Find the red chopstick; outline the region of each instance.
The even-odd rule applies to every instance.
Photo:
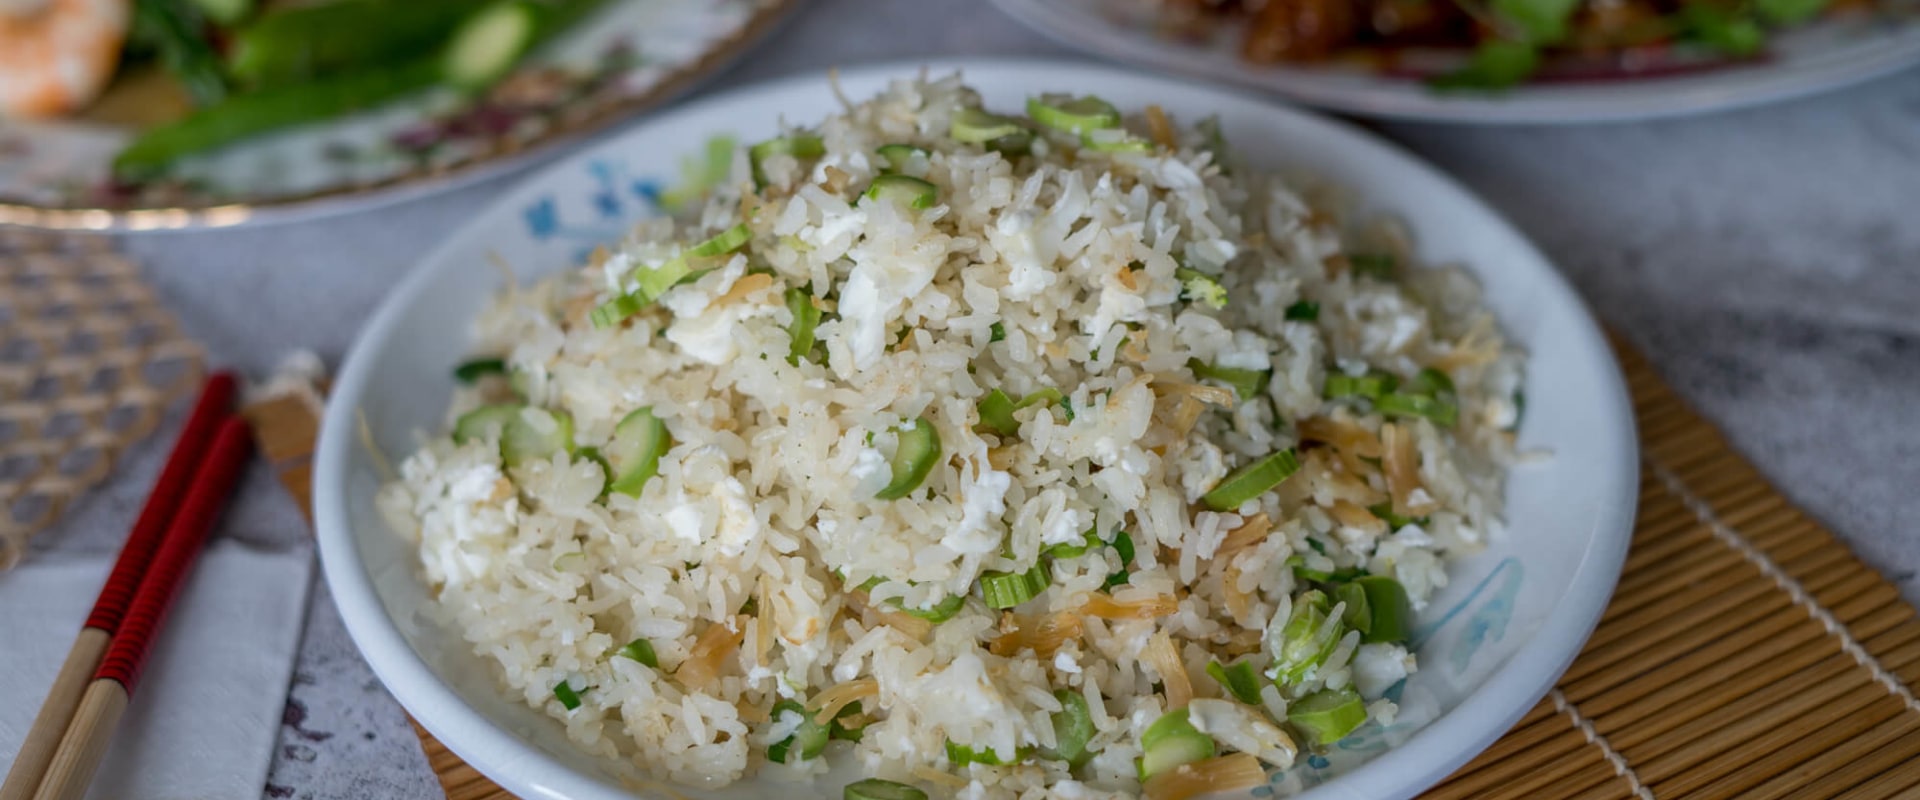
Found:
[[[119,629],[129,605],[222,422],[232,417],[237,384],[233,373],[218,372],[208,379],[146,502],[132,528],[88,618],[56,678],[0,790],[0,800],[26,800],[32,796],[114,634]]]
[[[116,726],[129,701],[148,649],[185,577],[245,467],[252,450],[251,430],[239,416],[228,416],[219,429],[129,606],[111,643],[58,746],[35,795],[35,800],[78,800],[83,797]]]

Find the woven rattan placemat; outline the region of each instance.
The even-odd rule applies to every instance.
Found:
[[[1686,407],[1637,353],[1617,346],[1630,386],[1643,445],[1642,489],[1635,537],[1619,587],[1597,631],[1555,689],[1498,742],[1427,795],[1433,798],[1572,798],[1606,800],[1686,798],[1920,797],[1920,709],[1911,687],[1920,682],[1920,623],[1895,590],[1821,526],[1793,507],[1707,423]],[[451,800],[507,800],[511,797],[416,726],[428,758]]]

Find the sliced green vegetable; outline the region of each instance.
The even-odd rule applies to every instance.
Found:
[[[1008,438],[1018,434],[1019,424],[1014,416],[1017,406],[1001,389],[993,389],[977,404],[981,422],[976,426],[976,430],[993,433],[1003,438]]]
[[[587,447],[579,447],[574,454],[576,459],[593,462],[599,467],[603,478],[603,483],[599,498],[603,500],[610,490],[614,478],[614,474],[611,466],[597,448],[589,446]]]
[[[465,444],[471,441],[485,439],[491,430],[496,437],[501,434],[512,419],[517,418],[523,406],[518,404],[499,404],[479,407],[458,417],[453,427],[452,436],[456,444]]]
[[[1051,755],[1058,760],[1066,761],[1074,769],[1085,764],[1093,756],[1088,747],[1091,739],[1096,733],[1088,703],[1082,693],[1068,689],[1060,689],[1054,693],[1063,708],[1050,716],[1056,742]]]
[[[1006,337],[1004,325],[999,322],[991,323],[989,343],[1003,341]]]
[[[736,141],[732,136],[718,135],[709,138],[700,157],[683,158],[680,163],[681,181],[659,195],[660,204],[669,211],[678,211],[707,196],[713,188],[726,181],[731,170]]]
[[[291,85],[356,71],[388,68],[437,49],[460,23],[484,5],[476,0],[340,0],[333,2],[276,8],[234,32],[226,48],[226,70],[242,83],[261,88]]]
[[[656,653],[649,640],[642,638],[638,638],[625,645],[615,654],[620,657],[624,657],[652,668],[658,669],[660,665]]]
[[[989,608],[998,609],[1012,608],[1039,596],[1048,587],[1048,576],[1043,565],[1037,564],[1025,571],[1012,573],[991,571],[982,574],[979,581],[984,601]]]
[[[763,170],[763,164],[766,159],[779,155],[787,155],[802,160],[821,157],[825,152],[824,141],[820,136],[809,134],[794,134],[789,136],[772,139],[758,143],[749,148],[749,158],[753,180],[757,186],[764,186],[766,182]]]
[[[227,94],[228,88],[214,44],[206,34],[201,16],[203,5],[182,0],[138,0],[133,3],[129,34],[130,41],[150,46],[154,50],[162,67],[186,92],[196,106],[204,107],[219,103]]]
[[[874,778],[869,778],[847,785],[843,792],[843,800],[928,800],[928,795],[923,791],[908,785],[892,781]]]
[[[1268,676],[1283,686],[1290,686],[1303,680],[1310,671],[1320,666],[1336,647],[1344,631],[1340,620],[1329,618],[1332,605],[1326,594],[1316,589],[1304,593],[1295,599],[1289,616],[1279,633],[1277,642],[1270,642],[1274,664],[1269,669]]]
[[[659,462],[671,443],[664,421],[657,417],[649,406],[632,411],[615,426],[612,438],[603,451],[615,476],[609,487],[610,492],[638,497],[645,483],[657,474]]]
[[[194,0],[194,4],[212,21],[226,27],[233,26],[251,13],[254,6],[253,0]]]
[[[1343,688],[1319,690],[1290,704],[1287,710],[1288,722],[1301,732],[1312,745],[1320,747],[1331,745],[1346,737],[1363,724],[1368,717],[1364,702],[1358,692]]]
[[[1450,377],[1443,371],[1431,367],[1420,370],[1406,385],[1407,391],[1420,394],[1434,395],[1451,394],[1455,392],[1455,387]]]
[[[1182,708],[1165,713],[1141,734],[1140,743],[1143,753],[1140,764],[1142,778],[1149,778],[1182,765],[1213,757],[1218,752],[1214,742],[1209,736],[1198,731],[1191,722],[1188,709]]]
[[[1091,131],[1118,127],[1121,123],[1121,113],[1111,104],[1095,96],[1090,95],[1074,98],[1064,95],[1047,94],[1028,98],[1026,105],[1027,114],[1036,122],[1047,127],[1078,135]]]
[[[605,329],[615,327],[644,308],[650,301],[644,294],[636,292],[617,296],[595,307],[590,314],[590,319],[595,329]]]
[[[692,254],[690,249],[686,254],[676,257],[656,266],[648,267],[643,266],[633,271],[633,279],[637,287],[636,291],[631,295],[640,297],[642,306],[651,302],[679,283],[695,276],[695,271],[687,260],[687,256]]]
[[[567,680],[563,680],[554,686],[553,691],[554,697],[569,711],[578,709],[581,704],[581,700],[577,691],[571,687]]]
[[[1089,131],[1081,135],[1081,145],[1084,150],[1112,153],[1140,153],[1151,152],[1154,148],[1154,143],[1148,140],[1135,137],[1123,130],[1115,129]]]
[[[1215,511],[1231,511],[1247,501],[1263,495],[1286,480],[1301,468],[1292,448],[1287,448],[1246,464],[1231,473],[1201,498],[1202,504]]]
[[[956,140],[964,143],[983,144],[994,140],[1025,135],[1029,132],[1015,118],[994,114],[978,108],[964,108],[956,111],[952,117],[950,125],[950,135]]]
[[[946,754],[954,767],[961,767],[971,764],[980,764],[990,766],[1006,766],[1022,762],[1032,755],[1031,747],[1017,747],[1014,756],[1010,759],[1001,756],[995,751],[989,748],[976,749],[965,745],[960,745],[948,740],[945,744]]]
[[[820,723],[800,702],[789,699],[782,699],[772,708],[772,719],[778,720],[786,713],[799,714],[802,719],[800,726],[788,737],[769,746],[765,755],[770,762],[786,764],[793,763],[796,756],[799,761],[810,760],[819,756],[829,740],[829,726]]]
[[[1425,395],[1394,392],[1383,395],[1374,401],[1376,409],[1385,415],[1406,418],[1418,417],[1428,419],[1442,427],[1453,427],[1457,421],[1458,408],[1454,402]]]
[[[877,499],[892,500],[903,498],[922,484],[942,455],[942,445],[936,429],[925,417],[915,418],[911,425],[899,432],[897,446],[890,464],[892,481],[875,495]]]
[[[864,193],[865,198],[903,204],[914,209],[929,209],[937,202],[938,190],[935,185],[922,179],[895,173],[888,173],[876,177]]]
[[[745,223],[740,223],[695,245],[686,251],[687,256],[698,258],[711,258],[730,253],[744,246],[751,239],[751,231]]]
[[[1571,19],[1575,10],[1580,5],[1580,0],[1489,0],[1489,5],[1496,15],[1523,33],[1527,41],[1537,44],[1553,44],[1561,41],[1566,37]]]
[[[1182,282],[1182,297],[1192,302],[1199,302],[1215,309],[1224,308],[1228,300],[1227,292],[1216,278],[1188,267],[1178,267],[1174,276]]]
[[[545,460],[560,452],[574,453],[572,416],[564,412],[527,407],[508,421],[501,434],[500,444],[503,463],[510,467],[536,460]]]
[[[1395,376],[1379,373],[1372,373],[1361,376],[1353,376],[1337,372],[1330,372],[1327,376],[1323,394],[1329,399],[1337,399],[1345,397],[1359,397],[1376,400],[1383,395],[1394,390],[1398,385],[1398,380]]]
[[[482,90],[503,78],[536,46],[571,26],[600,6],[603,0],[496,0],[489,5],[464,19],[445,44],[442,59],[442,77],[450,85],[469,90]]]
[[[1342,621],[1348,627],[1360,631],[1364,637],[1372,629],[1373,615],[1365,588],[1350,582],[1338,585],[1334,590],[1334,599],[1336,603],[1343,604]]]
[[[830,739],[844,741],[859,742],[863,737],[865,725],[857,726],[849,726],[842,721],[858,715],[863,711],[861,701],[855,701],[842,707],[830,724]]]
[[[1320,310],[1320,305],[1316,302],[1308,300],[1300,300],[1287,307],[1284,312],[1284,319],[1291,321],[1315,322],[1319,318]]]
[[[487,375],[505,374],[507,366],[502,358],[480,358],[466,361],[455,368],[453,374],[457,381],[466,385],[471,385]]]
[[[1237,398],[1243,402],[1258,396],[1270,379],[1271,371],[1225,367],[1218,367],[1196,359],[1190,359],[1188,365],[1197,377],[1204,380],[1214,380],[1222,383],[1233,389]]]
[[[1356,276],[1371,278],[1382,281],[1392,281],[1397,274],[1397,259],[1391,254],[1382,254],[1357,253],[1349,255],[1349,262]]]
[[[1332,573],[1307,567],[1304,557],[1296,554],[1288,557],[1285,561],[1285,565],[1291,568],[1295,576],[1303,581],[1320,582],[1331,581]]]
[[[1402,643],[1410,640],[1414,617],[1410,600],[1403,586],[1396,580],[1387,576],[1372,575],[1355,578],[1349,585],[1364,591],[1370,623],[1363,631],[1362,643]]]
[[[1435,78],[1431,83],[1437,90],[1500,90],[1516,85],[1532,74],[1539,64],[1539,52],[1533,44],[1496,39],[1489,39],[1480,43],[1467,64],[1458,70]]]
[[[1125,531],[1118,531],[1115,536],[1112,545],[1117,551],[1122,567],[1132,564],[1135,556],[1135,548],[1130,534]]]
[[[1744,14],[1737,15],[1712,4],[1701,2],[1689,2],[1682,6],[1679,13],[1692,38],[1713,49],[1732,57],[1745,57],[1757,54],[1765,43],[1766,35],[1759,23]]]
[[[1776,25],[1790,25],[1803,22],[1818,14],[1829,5],[1829,0],[1755,0],[1754,7],[1764,19]]]
[[[812,352],[816,341],[816,329],[821,318],[821,311],[815,304],[809,289],[796,287],[785,291],[785,301],[793,319],[789,326],[790,344],[788,362],[795,366]]]
[[[900,609],[903,613],[938,624],[949,620],[964,608],[966,599],[965,595],[949,595],[929,608],[913,608],[900,605]]]
[[[925,149],[906,144],[895,143],[883,145],[876,149],[876,154],[880,156],[887,166],[885,171],[896,173],[905,172],[915,157],[925,157],[929,154]]]
[[[1406,517],[1393,513],[1391,504],[1381,503],[1367,508],[1369,512],[1386,523],[1390,529],[1395,530],[1410,524],[1426,525],[1429,521],[1430,517]]]
[[[1061,559],[1078,557],[1095,548],[1105,545],[1094,529],[1090,529],[1084,533],[1082,540],[1078,542],[1053,544],[1042,551],[1048,558]]]
[[[1236,662],[1229,666],[1224,666],[1217,661],[1211,661],[1206,668],[1207,673],[1239,702],[1258,706],[1261,702],[1257,672],[1250,662],[1242,661]]]

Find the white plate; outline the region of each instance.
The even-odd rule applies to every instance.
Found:
[[[354,211],[449,190],[510,170],[672,99],[727,66],[777,26],[802,0],[617,0],[533,54],[486,97],[496,99],[513,83],[543,86],[509,112],[443,88],[420,92],[371,110],[256,137],[181,161],[164,179],[133,187],[117,186],[109,177],[112,159],[138,131],[133,127],[76,120],[26,121],[0,119],[0,223],[71,229],[132,231],[220,227],[311,218]]]
[[[1096,66],[1042,62],[975,61],[931,65],[936,74],[960,67],[991,107],[1018,108],[1028,94],[1048,90],[1092,91],[1128,109],[1156,102],[1183,120],[1218,113],[1231,147],[1261,163],[1307,170],[1355,189],[1373,211],[1396,214],[1410,225],[1424,260],[1465,262],[1478,274],[1505,330],[1531,353],[1522,445],[1555,451],[1551,460],[1515,471],[1510,482],[1509,536],[1461,563],[1419,623],[1421,671],[1403,687],[1404,719],[1388,729],[1372,728],[1254,792],[1257,797],[1309,786],[1306,797],[1404,798],[1438,781],[1498,737],[1545,693],[1585,641],[1610,595],[1625,553],[1637,495],[1635,431],[1619,372],[1597,327],[1569,286],[1525,239],[1453,180],[1351,127],[1230,93]],[[673,111],[537,173],[429,256],[388,299],[362,334],[339,375],[320,436],[315,501],[325,573],[349,631],[380,678],[417,720],[456,753],[509,790],[527,797],[626,798],[618,765],[582,756],[568,745],[558,723],[501,696],[487,665],[420,612],[428,597],[412,550],[382,523],[371,502],[382,473],[358,437],[361,420],[379,449],[398,458],[414,449],[416,432],[437,426],[452,389],[450,369],[468,354],[472,318],[502,283],[495,256],[527,273],[565,268],[651,210],[646,184],[676,174],[676,160],[714,133],[732,132],[746,141],[775,132],[777,119],[816,120],[838,105],[824,75],[811,75],[715,96]],[[839,76],[847,96],[861,98],[921,67],[916,64],[857,69]],[[781,795],[839,797],[841,782],[823,781],[811,788],[779,787]],[[727,796],[763,796],[775,790],[748,780]]]
[[[1064,44],[1106,58],[1267,90],[1298,102],[1356,115],[1447,122],[1548,124],[1630,120],[1698,113],[1765,103],[1838,88],[1920,63],[1920,9],[1905,0],[1881,0],[1884,11],[1821,21],[1771,37],[1763,60],[1683,74],[1604,81],[1524,85],[1502,93],[1437,93],[1419,81],[1350,69],[1252,65],[1239,58],[1237,25],[1204,42],[1177,41],[1156,33],[1144,0],[994,0],[1002,10],[1036,30]]]

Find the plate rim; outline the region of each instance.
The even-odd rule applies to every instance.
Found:
[[[868,63],[838,73],[846,80],[886,79],[925,70],[1060,75],[1075,72],[1233,97],[1357,145],[1427,179],[1469,204],[1492,228],[1541,265],[1541,286],[1578,312],[1571,333],[1600,373],[1599,423],[1618,430],[1619,461],[1604,478],[1613,485],[1612,498],[1599,493],[1600,509],[1571,584],[1531,642],[1491,673],[1453,709],[1365,766],[1295,795],[1303,800],[1361,797],[1407,798],[1439,782],[1503,735],[1552,688],[1601,619],[1625,561],[1638,502],[1639,441],[1622,370],[1590,308],[1554,264],[1512,223],[1463,184],[1384,138],[1349,123],[1239,89],[1202,85],[1184,78],[1140,73],[1096,61],[986,57]],[[321,425],[314,464],[314,512],[323,573],[349,635],[384,686],[417,722],[451,751],[509,791],[530,798],[631,797],[633,788],[618,786],[610,776],[582,774],[468,704],[412,648],[388,613],[359,554],[348,512],[348,465],[352,449],[358,446],[358,408],[380,353],[408,311],[440,278],[461,240],[484,230],[490,210],[530,195],[546,176],[589,161],[650,126],[672,127],[680,117],[739,102],[739,98],[832,80],[829,68],[742,86],[687,103],[588,148],[578,149],[528,175],[425,255],[385,299],[356,338],[341,367]],[[1474,745],[1441,758],[1418,757],[1410,744],[1470,739]],[[500,769],[499,765],[528,763],[533,767]]]
[[[1169,42],[1163,47],[1134,48],[1124,35],[1107,33],[1105,25],[1072,25],[1068,6],[1041,0],[990,0],[1002,13],[1052,42],[1090,58],[1171,72],[1191,79],[1222,81],[1328,111],[1380,119],[1464,125],[1512,125],[1547,126],[1644,121],[1722,112],[1787,101],[1852,86],[1920,65],[1920,17],[1909,23],[1898,39],[1855,48],[1863,52],[1783,71],[1778,65],[1756,67],[1744,72],[1717,72],[1605,84],[1612,92],[1601,93],[1592,86],[1524,86],[1504,96],[1419,94],[1385,91],[1356,93],[1351,86],[1329,86],[1312,73],[1280,66],[1262,67],[1237,62],[1231,69],[1188,57],[1189,47]]]
[[[40,229],[125,233],[208,230],[315,220],[376,209],[456,190],[568,155],[597,136],[617,135],[623,123],[632,123],[645,114],[666,109],[710,79],[717,78],[793,18],[809,0],[757,0],[751,18],[699,56],[675,68],[643,92],[606,105],[585,118],[559,125],[550,133],[447,166],[411,168],[387,178],[263,200],[213,204],[189,204],[128,207],[39,205],[0,195],[0,224]]]

